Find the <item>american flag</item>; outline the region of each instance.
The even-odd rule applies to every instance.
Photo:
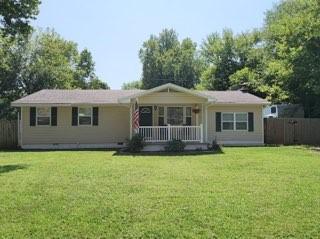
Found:
[[[135,106],[133,114],[133,127],[135,132],[137,133],[139,128],[139,108],[137,103],[136,101]]]

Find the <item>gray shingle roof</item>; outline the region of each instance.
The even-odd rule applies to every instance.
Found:
[[[201,93],[212,97],[215,98],[217,103],[244,104],[264,104],[268,103],[266,100],[256,96],[249,93],[245,93],[239,90],[235,91],[201,91]]]
[[[27,104],[115,104],[119,103],[118,99],[125,97],[129,97],[133,95],[143,91],[144,90],[42,90],[17,100],[12,103],[13,106]],[[240,91],[198,91],[202,94],[216,99],[216,103],[237,104],[266,104],[267,101],[248,93],[244,93]]]

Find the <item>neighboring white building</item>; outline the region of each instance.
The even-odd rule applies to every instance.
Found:
[[[274,105],[266,106],[263,111],[263,117],[266,118],[304,118],[304,111],[302,106],[297,104],[276,104]]]

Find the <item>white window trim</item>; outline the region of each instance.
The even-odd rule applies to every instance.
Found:
[[[78,110],[77,114],[78,113],[77,117],[78,121],[78,126],[83,127],[91,127],[93,124],[93,107],[91,106],[78,106]],[[80,119],[79,121],[80,115],[79,117],[80,108],[91,108],[91,124],[80,124]]]
[[[51,120],[52,122],[51,115],[51,107],[36,107],[36,126],[39,127],[51,127]],[[38,116],[38,108],[49,108],[49,124],[47,125],[38,125],[38,117],[42,117],[40,116]]]
[[[224,131],[239,131],[248,132],[249,121],[248,112],[222,112],[221,117],[221,130]],[[247,129],[236,129],[236,114],[245,114],[247,115],[246,128]],[[233,129],[223,129],[223,123],[226,122],[232,122],[232,121],[224,121],[223,118],[223,114],[233,114],[234,120],[233,119]],[[239,121],[237,122],[243,123],[246,121]]]

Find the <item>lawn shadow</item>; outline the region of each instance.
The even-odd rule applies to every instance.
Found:
[[[18,170],[25,169],[29,166],[28,165],[22,164],[17,164],[15,165],[0,165],[0,175],[5,173],[9,173],[9,172]]]

